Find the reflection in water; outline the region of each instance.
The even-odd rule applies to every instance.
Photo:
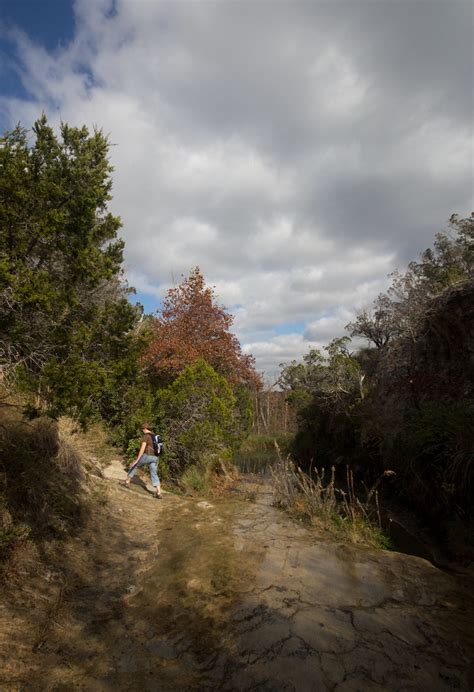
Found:
[[[270,459],[266,455],[261,457],[244,459],[239,459],[236,465],[238,469],[242,474],[263,475],[267,475],[271,467],[276,460],[272,458]]]

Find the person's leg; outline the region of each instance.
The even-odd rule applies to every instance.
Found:
[[[151,480],[153,487],[154,487],[156,496],[159,497],[161,496],[161,492],[160,481],[158,476],[157,469],[158,461],[151,461],[149,465]]]
[[[134,476],[138,469],[147,463],[146,455],[142,455],[140,459],[137,464],[136,464],[128,471],[126,481],[125,479],[125,484],[129,487],[131,479]]]

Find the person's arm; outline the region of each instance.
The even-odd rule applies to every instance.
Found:
[[[131,464],[129,468],[131,468],[136,465],[144,453],[146,448],[146,441],[141,442],[141,446],[136,460]]]

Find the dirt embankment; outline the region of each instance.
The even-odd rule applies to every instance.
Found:
[[[124,616],[131,596],[137,591],[140,579],[156,558],[158,546],[157,531],[160,511],[159,502],[143,491],[139,492],[122,490],[113,477],[126,477],[118,459],[108,470],[109,478],[95,477],[88,491],[95,496],[88,504],[88,516],[78,534],[70,539],[45,541],[41,543],[27,542],[14,556],[3,590],[0,609],[0,690],[94,689],[94,679],[106,674],[100,663],[101,654],[117,643],[110,640],[110,632],[127,637]],[[94,671],[91,680],[82,687],[80,680],[87,679],[87,671],[92,664]],[[174,497],[168,496],[167,503],[174,503]]]

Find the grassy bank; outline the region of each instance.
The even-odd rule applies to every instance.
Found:
[[[229,483],[235,480],[236,473],[263,473],[277,463],[279,458],[276,450],[275,441],[284,452],[289,450],[293,435],[281,433],[277,434],[252,434],[245,439],[239,449],[234,452],[231,459],[222,459],[216,458],[212,464],[192,464],[187,466],[179,479],[179,483],[176,488],[187,493],[205,495],[219,493]]]
[[[304,472],[292,462],[289,456],[283,457],[275,444],[278,461],[271,469],[274,487],[274,504],[287,512],[296,519],[317,527],[339,540],[380,548],[390,548],[390,540],[383,532],[377,488],[383,476],[370,489],[366,489],[362,497],[360,492],[356,492],[352,473],[348,468],[345,488],[336,487],[334,466],[328,475],[325,470],[312,469],[311,475]]]

